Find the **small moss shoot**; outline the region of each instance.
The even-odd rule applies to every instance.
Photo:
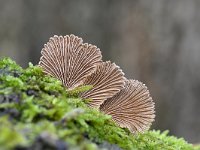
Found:
[[[28,69],[23,69],[9,58],[0,59],[0,149],[8,150],[12,149],[17,150],[43,149],[58,150],[71,149],[86,150],[111,149],[144,150],[165,150],[187,150],[200,149],[199,147],[194,147],[183,139],[179,139],[173,136],[168,136],[168,132],[152,131],[145,132],[144,134],[133,135],[126,129],[120,128],[112,121],[110,116],[104,114],[95,109],[89,108],[86,104],[88,100],[84,100],[79,97],[80,93],[88,90],[92,88],[92,86],[83,86],[72,91],[67,91],[58,80],[44,74],[39,66],[34,66],[30,63]]]

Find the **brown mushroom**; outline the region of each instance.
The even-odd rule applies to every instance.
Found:
[[[154,104],[147,88],[144,84],[136,80],[126,80],[125,83],[125,88],[121,90],[121,91],[111,98],[107,100],[100,106],[100,110],[104,112],[104,113],[112,116],[112,120],[117,123],[120,127],[124,127],[129,129],[132,133],[143,132],[148,129],[154,120],[155,117]]]
[[[112,120],[116,122],[119,126],[128,128],[132,133],[143,132],[148,129],[154,120],[155,117],[154,104],[147,88],[144,84],[136,80],[128,80],[124,78],[124,74],[120,68],[115,64],[109,61],[105,62],[102,62],[102,58],[100,50],[96,46],[88,44],[87,43],[83,44],[83,40],[79,37],[72,35],[68,36],[58,36],[54,35],[56,36],[50,38],[49,42],[47,42],[41,52],[42,56],[39,63],[45,73],[62,81],[63,85],[68,89],[66,90],[71,90],[81,85],[91,85],[94,87],[92,89],[81,94],[81,98],[88,98],[92,100],[87,104],[90,106],[96,108],[100,108],[104,113],[112,116]]]
[[[102,62],[102,57],[101,52],[96,46],[88,44],[83,44],[83,40],[82,39],[78,37],[73,35],[68,36],[58,36],[54,35],[56,36],[50,38],[49,42],[47,42],[41,52],[42,56],[40,59],[39,66],[41,66],[46,74],[48,74],[62,81],[63,85],[69,90],[73,89],[83,84],[84,81],[88,75],[89,75],[96,70],[96,66],[101,62]]]
[[[89,76],[88,76],[84,82],[85,85],[92,85],[93,87],[92,89],[86,92],[81,95],[82,98],[89,98],[93,100],[87,104],[89,105],[89,106],[97,108],[107,99],[112,97],[116,94],[123,88],[124,88],[125,81],[124,74],[122,71],[115,63],[112,63],[109,61],[105,62],[103,62],[98,65],[96,71]]]

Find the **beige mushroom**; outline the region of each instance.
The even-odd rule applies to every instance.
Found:
[[[71,90],[83,84],[84,81],[88,75],[89,75],[96,70],[96,66],[101,62],[102,62],[102,57],[101,52],[96,46],[88,44],[83,44],[83,40],[82,39],[78,37],[73,35],[68,36],[56,36],[52,37],[51,37],[48,43],[44,45],[44,47],[41,52],[42,56],[38,65],[42,67],[44,72],[49,75],[58,79],[62,81],[63,85],[69,90]]]
[[[125,88],[121,90],[121,91],[111,98],[107,100],[100,106],[100,110],[104,112],[104,113],[112,116],[112,120],[117,123],[120,127],[124,127],[129,129],[132,133],[143,132],[149,129],[155,117],[154,104],[147,88],[144,84],[136,80],[126,80],[125,83]]]
[[[93,100],[87,104],[92,107],[99,108],[102,103],[107,99],[112,97],[116,94],[123,88],[124,88],[125,81],[124,74],[120,68],[114,63],[112,63],[109,61],[106,62],[103,62],[98,65],[96,71],[89,76],[88,76],[84,82],[84,85],[92,85],[93,87],[92,89],[86,92],[81,95],[82,98],[89,98]]]
[[[92,89],[81,94],[81,98],[88,98],[92,100],[88,103],[89,107],[98,108],[106,114],[111,115],[113,121],[117,123],[120,127],[124,127],[129,129],[132,133],[143,132],[148,129],[149,129],[151,125],[155,118],[154,103],[148,91],[146,86],[142,83],[136,80],[129,80],[125,79],[124,74],[120,68],[116,64],[109,61],[105,62],[102,62],[101,52],[96,46],[86,43],[84,44],[82,39],[78,37],[73,35],[68,36],[59,36],[55,36],[50,38],[49,42],[47,42],[41,52],[42,55],[40,59],[39,66],[43,68],[43,72],[62,81],[63,85],[68,89],[66,90],[71,90],[82,85],[91,85],[94,87]]]

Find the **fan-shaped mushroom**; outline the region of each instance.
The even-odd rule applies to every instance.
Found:
[[[146,86],[142,83],[136,80],[126,80],[125,83],[125,88],[121,90],[121,91],[111,98],[107,100],[100,106],[100,110],[104,112],[104,113],[112,116],[113,121],[117,123],[119,126],[128,128],[132,133],[142,132],[148,129],[153,121],[154,121],[155,116],[154,111],[154,103],[151,98],[148,91]]]
[[[112,63],[109,61],[105,62],[103,62],[98,65],[96,71],[89,76],[88,76],[84,82],[85,85],[92,85],[93,87],[92,89],[86,92],[81,95],[82,98],[89,98],[93,100],[87,104],[89,105],[89,106],[97,108],[107,99],[112,97],[117,93],[123,88],[124,88],[125,81],[124,74],[120,68],[114,63]]]
[[[97,65],[101,62],[102,62],[102,58],[101,51],[95,46],[85,43],[84,45],[82,39],[78,37],[73,35],[67,36],[56,36],[52,37],[51,37],[48,43],[44,45],[44,47],[41,52],[42,56],[40,59],[39,65],[43,68],[44,72],[62,81],[63,85],[69,90],[79,86],[82,85],[87,76],[91,74],[91,73],[95,71]]]
[[[102,58],[100,50],[95,46],[85,43],[84,45],[82,39],[73,35],[68,36],[57,36],[51,37],[48,43],[44,45],[44,47],[41,52],[42,56],[38,65],[42,67],[44,72],[62,81],[63,85],[69,90],[73,89],[81,85],[91,85],[94,87],[92,89],[81,94],[81,98],[89,98],[93,100],[87,104],[92,107],[98,108],[105,113],[111,115],[113,120],[120,126],[128,128],[132,133],[142,132],[148,129],[153,121],[155,117],[154,107],[154,103],[151,98],[146,86],[142,83],[136,80],[128,80],[124,78],[124,74],[120,68],[116,64],[109,62],[102,62]]]

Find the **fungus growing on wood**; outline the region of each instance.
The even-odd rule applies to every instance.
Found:
[[[124,88],[125,81],[124,74],[120,68],[114,63],[112,63],[109,61],[105,62],[103,62],[98,65],[96,71],[89,76],[88,76],[84,82],[85,85],[92,85],[93,87],[92,89],[88,91],[83,93],[81,96],[83,98],[89,98],[93,100],[87,104],[89,105],[89,106],[97,108],[107,99],[112,97],[116,94],[123,88]]]
[[[132,133],[143,132],[146,130],[148,130],[154,120],[155,116],[154,107],[154,103],[151,98],[146,86],[142,83],[136,80],[126,80],[125,83],[125,88],[121,90],[121,91],[111,98],[107,99],[100,107],[100,110],[104,112],[104,113],[112,116],[112,120],[118,124],[119,126],[128,128]]]
[[[42,67],[44,72],[62,81],[63,85],[68,89],[66,90],[71,90],[82,85],[92,85],[93,88],[88,91],[81,93],[80,97],[91,99],[91,101],[87,103],[91,107],[99,109],[105,113],[112,116],[112,120],[116,122],[119,126],[128,128],[132,133],[143,132],[149,128],[155,117],[154,107],[154,103],[151,98],[146,86],[142,83],[136,80],[129,80],[125,79],[124,74],[120,68],[115,64],[108,61],[106,62],[102,62],[101,52],[96,46],[92,45],[86,43],[84,44],[82,39],[73,35],[68,36],[57,36],[51,37],[48,43],[44,45],[44,47],[41,52],[42,56],[38,65]]]
[[[83,44],[83,40],[82,39],[78,37],[73,35],[68,36],[58,36],[54,35],[56,36],[50,38],[49,42],[47,42],[41,52],[42,56],[40,59],[39,66],[41,66],[46,74],[48,74],[62,81],[63,85],[69,90],[71,90],[83,84],[85,78],[93,72],[95,71],[97,65],[102,61],[102,57],[101,52],[96,46],[88,44]]]

